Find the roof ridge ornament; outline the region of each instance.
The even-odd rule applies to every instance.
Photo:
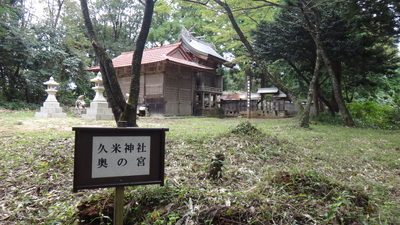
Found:
[[[185,50],[190,52],[200,58],[204,58],[206,59],[212,56],[212,58],[217,59],[221,64],[226,62],[227,60],[217,52],[215,46],[211,43],[210,43],[200,40],[192,35],[191,34],[184,26],[182,26],[182,30],[180,35],[179,36],[179,41],[183,43],[184,45]]]
[[[182,41],[183,37],[184,36],[191,41],[194,40],[200,42],[205,45],[209,46],[210,47],[215,51],[216,51],[216,48],[214,44],[207,42],[206,42],[202,40],[206,37],[205,35],[199,36],[196,37],[191,34],[196,32],[191,32],[188,30],[182,25],[182,30],[180,35],[179,36],[179,41]]]

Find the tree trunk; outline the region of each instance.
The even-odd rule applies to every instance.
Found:
[[[57,14],[55,19],[54,20],[53,28],[56,28],[57,27],[61,12],[63,4],[64,4],[64,0],[59,0],[57,1],[58,5]]]
[[[309,89],[307,98],[307,102],[300,120],[300,127],[307,128],[309,127],[310,115],[310,111],[313,97],[315,99],[313,96],[317,96],[317,94],[315,91],[316,84],[317,78],[319,74],[321,66],[321,54],[320,49],[317,48],[316,53],[316,61],[312,78],[309,85]]]
[[[266,77],[264,73],[262,73],[260,77],[261,77],[260,84],[260,88],[262,88],[266,87]],[[264,101],[265,95],[263,94],[261,94],[261,110],[264,111],[265,111],[265,105]]]
[[[320,23],[321,21],[317,7],[315,5],[304,2],[305,1],[298,0],[298,4],[300,8],[304,21],[305,28],[307,29],[312,37],[316,47],[320,52],[325,65],[328,70],[331,79],[333,92],[340,111],[342,115],[345,125],[351,127],[355,126],[354,122],[346,106],[343,98],[341,86],[340,81],[336,72],[334,66],[325,49],[324,44],[321,37],[322,33],[320,29]]]
[[[320,111],[320,102],[319,97],[318,97],[320,92],[319,85],[319,80],[317,76],[313,89],[313,102],[310,114],[311,116],[315,116],[319,115]]]
[[[116,76],[112,61],[108,56],[105,49],[98,43],[94,29],[91,21],[89,12],[86,0],[80,0],[81,4],[81,8],[86,28],[88,32],[88,35],[95,53],[100,65],[100,69],[106,93],[107,93],[107,100],[111,106],[112,112],[117,123],[120,119],[120,117],[123,112],[126,103]]]
[[[318,77],[315,83],[315,88],[314,93],[317,93],[313,95],[314,100],[314,104],[317,108],[318,106],[321,108],[315,110],[317,116],[319,112],[321,112],[324,104],[328,107],[331,112],[334,110],[332,104],[321,94],[320,90],[320,85]],[[311,81],[301,73],[299,69],[289,60],[285,59],[285,60],[293,69],[297,74],[299,77],[303,79],[306,83],[310,83]]]
[[[341,82],[341,67],[340,62],[334,61],[332,61],[332,68],[337,79],[340,84]],[[331,99],[331,104],[333,108],[332,115],[334,115],[336,113],[340,112],[339,106],[333,89],[332,88]]]
[[[146,0],[145,4],[145,10],[141,28],[138,38],[136,42],[136,46],[132,61],[132,69],[131,80],[130,93],[129,98],[124,110],[123,116],[122,116],[127,123],[127,126],[132,126],[137,127],[137,121],[136,123],[137,113],[137,106],[139,97],[140,89],[141,62],[146,42],[151,24],[154,7],[154,3],[153,0]]]
[[[322,43],[319,32],[316,33],[311,35],[316,43],[318,49],[319,47],[325,65],[328,70],[329,74],[331,78],[333,92],[340,112],[344,121],[345,125],[351,127],[355,126],[354,122],[346,106],[343,98],[341,86],[337,76],[332,65],[332,63],[327,54]]]

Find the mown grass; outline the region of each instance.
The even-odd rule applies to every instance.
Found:
[[[298,128],[296,119],[252,119],[248,125],[258,132],[242,126],[248,121],[243,119],[188,118],[147,118],[139,120],[139,127],[168,127],[166,142],[166,183],[164,187],[152,186],[126,187],[126,215],[125,220],[127,224],[334,224],[396,224],[400,219],[400,143],[400,134],[395,131],[376,130],[317,124],[308,129]],[[0,115],[0,175],[1,179],[0,202],[0,224],[71,224],[79,220],[95,224],[111,222],[107,216],[112,217],[112,189],[87,190],[72,194],[74,135],[71,126],[115,126],[114,121],[87,121],[71,117],[63,119],[38,119],[29,111],[2,111]],[[221,152],[225,157],[222,170],[222,178],[215,180],[209,178],[212,157]],[[84,210],[89,209],[92,214],[91,218]]]

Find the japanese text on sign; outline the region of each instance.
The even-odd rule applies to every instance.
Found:
[[[92,159],[92,178],[116,177],[121,176],[127,176],[150,175],[150,136],[122,136],[118,137],[112,136],[93,136]]]

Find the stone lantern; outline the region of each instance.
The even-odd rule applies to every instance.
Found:
[[[47,87],[45,91],[49,94],[48,95],[43,105],[40,109],[40,112],[35,112],[35,117],[44,118],[59,118],[66,117],[66,113],[63,113],[61,108],[56,98],[57,88],[58,85],[59,87],[59,83],[56,82],[53,77],[49,77],[51,78],[43,84],[47,86]]]
[[[57,102],[56,96],[55,96],[57,92],[57,86],[59,86],[59,83],[55,82],[53,77],[49,77],[51,78],[47,82],[43,83],[47,86],[47,89],[45,90],[48,94],[48,96],[46,100],[46,102]]]
[[[93,100],[93,102],[106,102],[106,98],[105,100],[103,93],[105,88],[104,88],[102,79],[101,74],[100,72],[99,72],[96,77],[90,80],[91,82],[95,83],[95,87],[91,88],[94,90],[95,90],[95,96]]]
[[[114,117],[112,111],[108,106],[108,104],[105,98],[104,97],[103,93],[105,89],[103,85],[103,82],[102,77],[100,72],[99,72],[96,77],[95,77],[89,81],[93,82],[96,85],[92,88],[95,92],[96,93],[94,98],[86,112],[86,114],[83,114],[82,117],[83,119],[92,120],[113,120]]]

